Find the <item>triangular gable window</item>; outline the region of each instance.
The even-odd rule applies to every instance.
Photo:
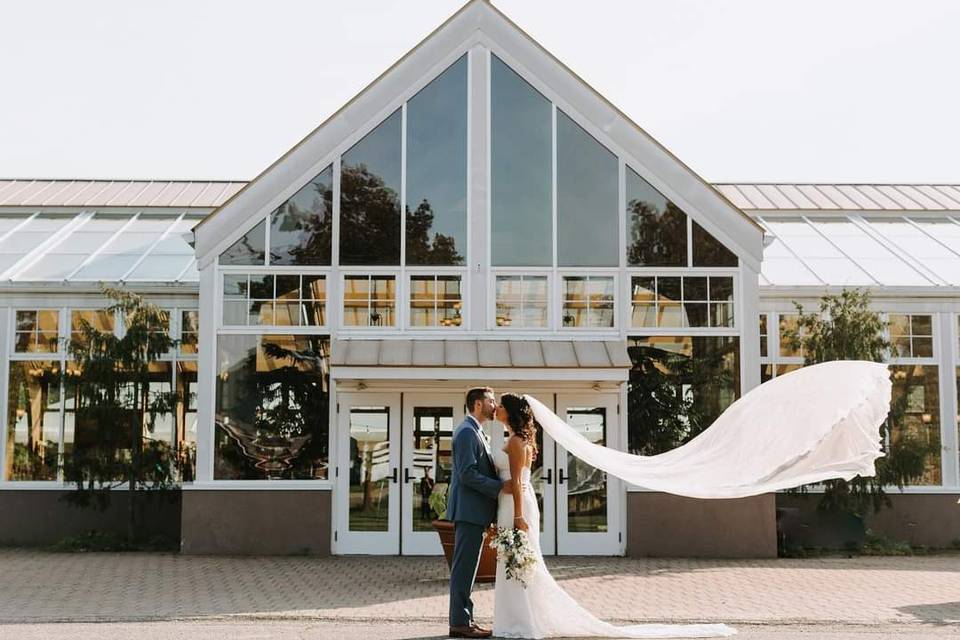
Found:
[[[688,234],[688,216],[680,207],[668,199],[631,168],[626,167],[626,210],[627,266],[660,267],[738,267],[738,257],[696,222],[691,220]],[[688,251],[688,245],[692,247],[692,251]]]
[[[265,265],[265,247],[266,243],[265,232],[265,220],[261,221],[235,242],[219,256],[219,265]]]

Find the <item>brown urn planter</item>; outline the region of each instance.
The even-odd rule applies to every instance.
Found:
[[[475,582],[482,583],[495,583],[497,559],[497,553],[495,549],[489,547],[489,537],[487,531],[485,531],[481,550],[481,554]],[[448,568],[451,567],[454,543],[454,523],[447,520],[433,520],[432,523],[440,538]]]

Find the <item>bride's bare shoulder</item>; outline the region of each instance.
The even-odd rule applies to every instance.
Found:
[[[508,453],[513,453],[519,455],[524,453],[527,445],[524,439],[516,435],[513,435],[508,438],[506,445],[506,449]]]

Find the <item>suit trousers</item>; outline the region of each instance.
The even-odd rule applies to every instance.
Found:
[[[458,520],[455,524],[455,539],[451,566],[449,619],[451,627],[468,626],[473,620],[473,605],[471,594],[479,562],[485,526]]]

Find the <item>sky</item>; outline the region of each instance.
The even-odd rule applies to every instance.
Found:
[[[960,182],[960,0],[495,0],[497,7],[694,170],[711,182]],[[251,179],[290,148],[458,9],[460,0],[230,0],[60,0],[0,0],[4,26],[0,43],[0,178],[54,178]]]

